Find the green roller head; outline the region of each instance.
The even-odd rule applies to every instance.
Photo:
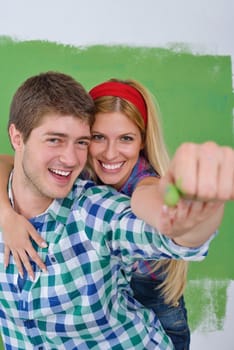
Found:
[[[169,184],[166,189],[164,197],[164,201],[167,206],[172,207],[176,206],[179,201],[180,197],[181,194],[176,185],[172,184]]]

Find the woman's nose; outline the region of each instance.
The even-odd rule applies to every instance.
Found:
[[[113,142],[108,142],[106,145],[106,147],[104,151],[104,156],[109,160],[113,159],[117,157],[119,152],[118,153],[118,148],[117,148],[115,143]]]

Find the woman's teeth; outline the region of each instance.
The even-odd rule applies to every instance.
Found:
[[[120,168],[123,164],[123,162],[114,164],[101,163],[101,164],[103,168],[110,170],[114,170]]]

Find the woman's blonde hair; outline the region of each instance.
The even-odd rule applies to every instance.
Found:
[[[147,123],[145,123],[139,111],[134,104],[126,100],[126,99],[114,96],[104,96],[94,100],[95,106],[95,114],[97,113],[120,112],[127,116],[139,129],[144,143],[144,147],[141,151],[141,154],[148,160],[151,165],[160,176],[163,176],[168,168],[169,164],[169,157],[166,145],[165,144],[161,124],[161,120],[159,108],[155,97],[140,83],[132,79],[126,80],[111,79],[112,82],[118,82],[129,85],[138,90],[143,97],[147,108]],[[186,280],[188,263],[182,260],[173,260],[170,259],[153,262],[152,268],[154,272],[159,271],[167,276],[159,286],[159,287],[166,303],[176,305],[179,299],[183,294],[186,284]],[[91,175],[96,181],[97,179],[91,169],[90,162],[88,162],[88,168]]]

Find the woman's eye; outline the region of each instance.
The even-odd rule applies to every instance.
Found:
[[[94,134],[91,136],[91,140],[94,141],[99,141],[104,140],[104,136],[100,134]]]
[[[124,136],[123,137],[122,135],[121,140],[126,142],[130,142],[134,140],[133,137],[126,135]]]

